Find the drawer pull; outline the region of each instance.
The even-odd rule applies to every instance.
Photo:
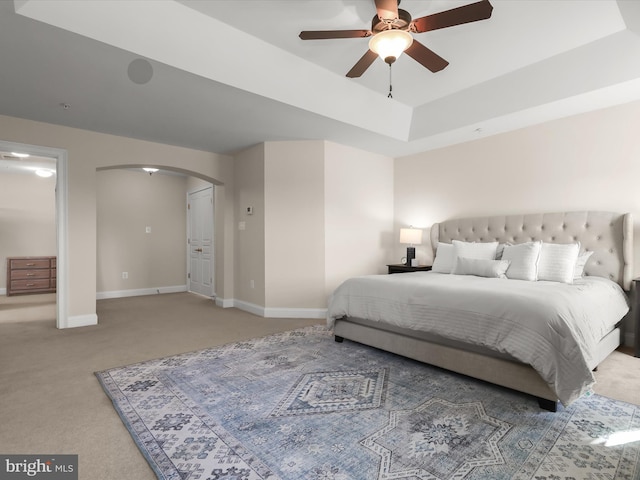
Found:
[[[26,263],[26,266],[34,266],[37,264],[33,263]]]
[[[36,274],[32,273],[27,273],[26,276],[33,276]]]
[[[35,285],[34,283],[27,283],[26,285],[27,287],[31,287]]]

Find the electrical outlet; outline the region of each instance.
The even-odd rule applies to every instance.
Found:
[[[128,279],[128,272],[122,272],[122,279]]]

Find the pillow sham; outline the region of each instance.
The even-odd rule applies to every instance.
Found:
[[[555,244],[543,242],[538,263],[538,280],[552,281],[573,284],[575,268],[580,248],[580,243],[564,244]]]
[[[584,276],[584,269],[588,260],[594,252],[592,251],[588,251],[579,255],[576,262],[574,273],[574,280],[580,278]]]
[[[466,242],[455,240],[452,241],[454,249],[454,258],[459,257],[474,258],[479,259],[494,260],[495,258],[498,245],[498,242]]]
[[[493,278],[505,278],[505,273],[509,267],[510,262],[507,260],[496,260],[480,259],[464,257],[457,257],[454,262],[452,274],[461,275],[470,275]]]
[[[502,255],[502,259],[510,261],[510,264],[505,276],[510,279],[517,279],[529,281],[536,281],[538,278],[538,262],[542,243],[537,241],[535,242],[528,242],[514,245],[510,244],[505,245]]]
[[[453,245],[446,243],[438,242],[438,243],[434,260],[432,267],[433,272],[450,274],[452,270],[453,266],[454,258],[454,252]]]

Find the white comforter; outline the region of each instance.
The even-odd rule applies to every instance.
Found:
[[[622,289],[615,283],[601,277],[584,277],[571,285],[562,283],[541,281],[535,282],[494,278],[484,278],[468,275],[450,275],[431,272],[417,272],[392,275],[375,275],[351,278],[336,289],[329,300],[328,325],[332,327],[335,319],[347,316],[388,323],[400,327],[436,333],[447,338],[491,348],[496,351],[506,353],[536,369],[565,406],[570,404],[592,386],[594,379],[590,366],[594,363],[591,353],[596,345],[628,311],[628,301]]]

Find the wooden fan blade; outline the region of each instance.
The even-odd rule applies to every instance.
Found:
[[[378,18],[385,20],[393,20],[398,18],[398,0],[375,0],[375,2]]]
[[[438,13],[415,19],[411,22],[411,32],[420,33],[472,22],[490,18],[492,13],[493,7],[488,0],[482,0],[478,2]]]
[[[360,77],[371,65],[375,61],[378,56],[376,53],[369,49],[351,69],[346,75],[347,77],[351,78]]]
[[[302,31],[298,36],[303,40],[332,39],[341,38],[355,38],[368,37],[372,35],[371,30],[330,30],[328,31]]]
[[[404,52],[408,55],[434,73],[443,69],[450,63],[422,44],[414,39],[410,47]]]

